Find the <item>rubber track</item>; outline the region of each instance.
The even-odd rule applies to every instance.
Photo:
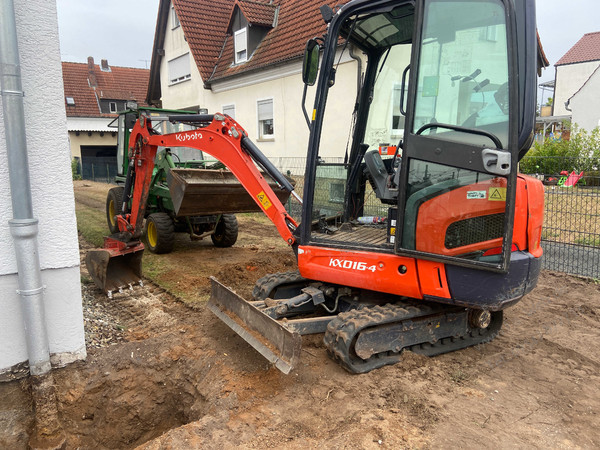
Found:
[[[377,368],[399,362],[402,358],[402,349],[391,349],[387,352],[376,354],[367,360],[363,360],[354,353],[353,347],[357,336],[363,329],[376,327],[422,316],[437,313],[443,314],[446,307],[442,305],[426,305],[414,303],[401,302],[382,306],[363,307],[340,314],[329,323],[324,338],[324,342],[330,355],[336,360],[347,370],[353,373],[365,373]],[[432,356],[445,353],[490,341],[498,334],[502,324],[502,311],[492,313],[492,322],[487,329],[470,329],[464,336],[444,338],[434,344],[426,343],[415,344],[406,348],[416,353]]]
[[[298,271],[293,271],[289,272],[285,272],[281,273],[269,274],[259,279],[256,283],[252,293],[253,298],[260,301],[264,300],[279,286],[286,284],[299,282],[305,280],[299,273]]]

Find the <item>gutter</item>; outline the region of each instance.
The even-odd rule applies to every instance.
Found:
[[[9,224],[15,248],[19,285],[17,292],[21,297],[30,371],[31,375],[44,375],[51,370],[49,347],[44,311],[43,294],[44,288],[42,284],[37,237],[38,233],[38,220],[33,217],[32,199],[26,141],[22,83],[17,37],[14,5],[13,0],[0,0],[0,85],[2,101],[13,216]]]

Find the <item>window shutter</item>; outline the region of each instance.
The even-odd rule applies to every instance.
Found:
[[[266,100],[258,101],[258,121],[273,119],[273,99]]]
[[[169,78],[170,82],[172,83],[183,80],[189,78],[191,74],[190,67],[190,63],[189,52],[168,62]]]

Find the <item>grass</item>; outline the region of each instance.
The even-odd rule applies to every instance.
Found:
[[[179,298],[188,305],[193,306],[199,302],[198,296],[196,292],[190,292],[180,288],[176,283],[165,280],[165,276],[172,271],[168,255],[155,255],[145,250],[142,262],[142,268],[144,277],[150,280]],[[77,228],[82,237],[95,247],[102,247],[104,244],[104,236],[108,235],[109,233],[104,212],[77,202],[76,205]],[[82,283],[86,284],[91,282],[90,278],[83,276]]]
[[[108,230],[106,222],[106,218],[104,212],[76,202],[76,208],[77,226],[78,230],[82,235],[86,241],[97,247],[102,247],[104,242],[104,236],[108,235]]]
[[[587,236],[589,237],[584,237],[576,239],[575,238],[575,243],[577,244],[596,247],[600,247],[600,237],[591,237]]]
[[[595,246],[600,246],[600,207],[600,194],[590,189],[573,188],[569,190],[547,187],[545,198],[545,210],[543,239],[557,242]]]

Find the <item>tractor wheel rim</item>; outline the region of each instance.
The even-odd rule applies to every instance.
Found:
[[[112,226],[114,226],[116,222],[115,219],[115,205],[113,200],[112,199],[109,203],[109,210],[110,222]]]
[[[155,225],[154,222],[150,221],[148,225],[147,232],[147,236],[149,245],[153,247],[156,247],[157,243],[157,230]]]

